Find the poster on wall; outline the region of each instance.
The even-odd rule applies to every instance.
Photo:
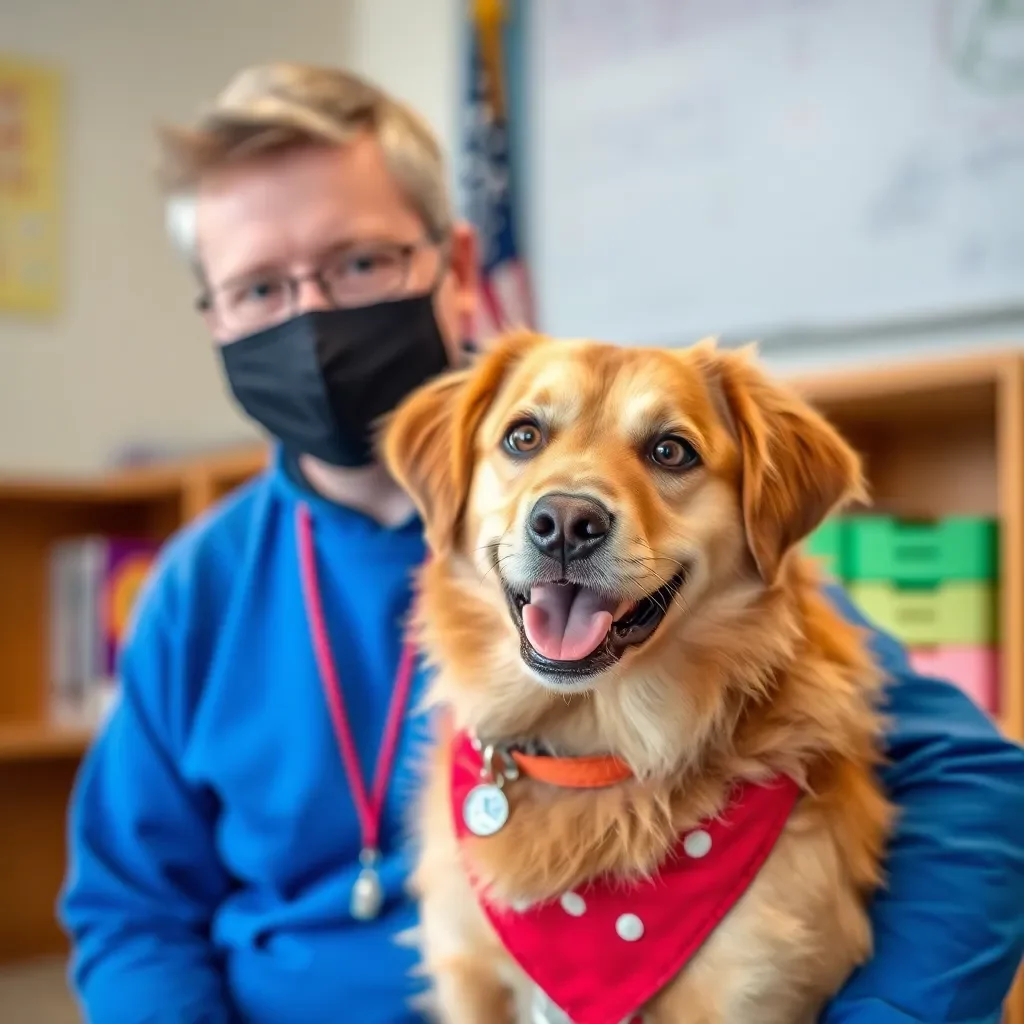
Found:
[[[60,287],[59,201],[60,123],[61,83],[58,73],[51,67],[0,54],[0,313],[52,313],[58,307]]]

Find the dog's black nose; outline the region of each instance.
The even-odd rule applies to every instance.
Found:
[[[526,528],[533,544],[542,552],[566,564],[570,561],[586,558],[606,539],[612,527],[612,517],[606,508],[594,499],[558,493],[550,493],[539,499],[531,511]]]

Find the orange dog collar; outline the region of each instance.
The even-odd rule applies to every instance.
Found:
[[[522,776],[554,786],[577,789],[602,788],[625,781],[633,777],[633,772],[625,762],[613,755],[569,757],[561,757],[542,755],[530,755],[514,750],[509,753]]]
[[[455,735],[448,733],[455,748],[467,744],[480,755],[484,776],[523,777],[561,788],[578,789],[604,788],[633,778],[634,774],[626,762],[614,755],[599,755],[570,757],[530,754],[505,745],[488,745],[466,731]]]

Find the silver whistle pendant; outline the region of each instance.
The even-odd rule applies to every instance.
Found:
[[[360,854],[360,861],[362,868],[353,887],[350,902],[350,911],[355,920],[366,921],[373,920],[379,915],[383,902],[383,890],[376,867],[379,856],[378,851],[364,849]]]

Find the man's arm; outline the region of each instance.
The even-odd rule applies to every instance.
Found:
[[[876,633],[874,645],[880,664],[892,674],[887,711],[890,721],[884,781],[901,815],[887,858],[887,888],[876,897],[872,910],[876,949],[872,960],[857,972],[822,1018],[828,1024],[913,1024],[954,1020],[960,1024],[999,1024],[1002,1005],[1024,953],[1024,750],[1003,738],[986,716],[959,690],[943,682],[913,674],[900,647],[888,636]],[[865,622],[843,595],[835,594],[836,603],[850,619]]]
[[[159,601],[146,600],[122,660],[120,701],[81,770],[72,799],[69,836],[70,864],[59,911],[74,944],[73,978],[90,1024],[226,1024],[234,1020],[209,935],[211,913],[229,890],[229,880],[218,860],[213,841],[214,806],[209,796],[188,787],[177,769],[182,716],[187,699],[182,670],[183,654],[164,620],[165,610]]]

